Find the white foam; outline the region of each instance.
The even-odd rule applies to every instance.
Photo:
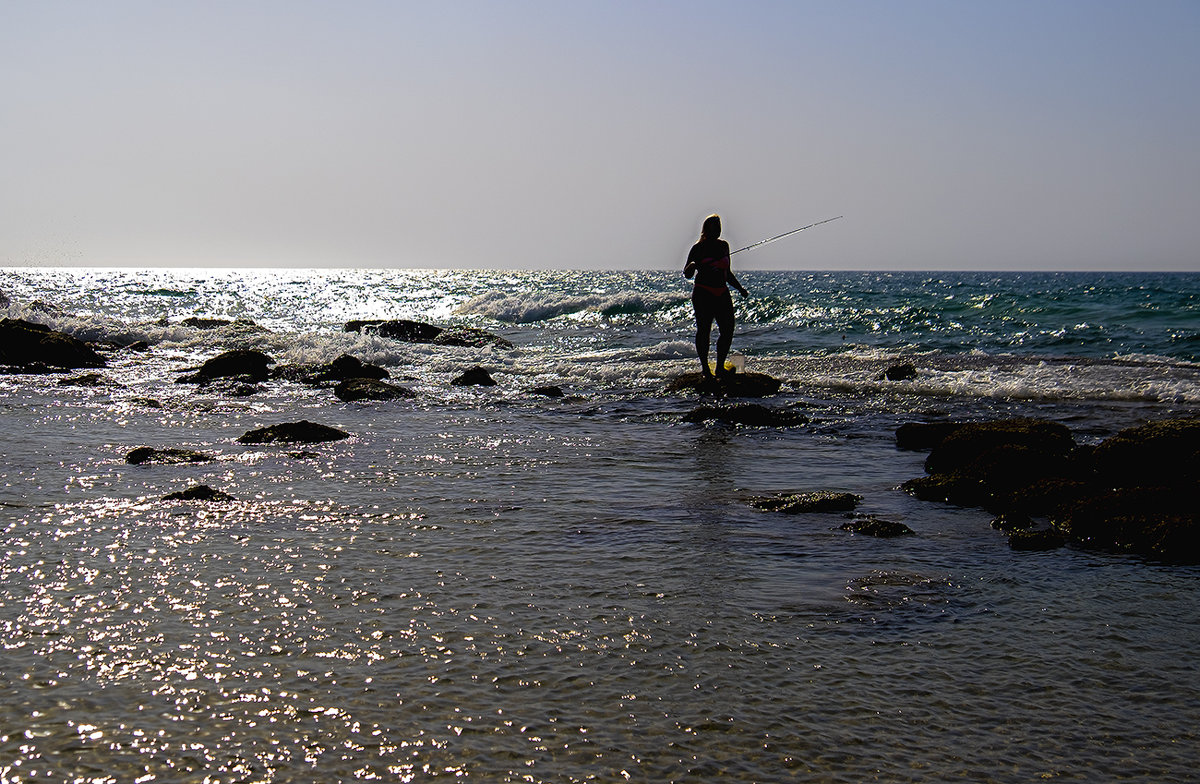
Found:
[[[686,297],[671,293],[620,292],[609,295],[574,296],[557,294],[510,293],[493,290],[475,297],[462,304],[455,312],[459,315],[483,315],[503,322],[525,324],[549,320],[557,317],[587,312],[603,315],[615,315],[623,313],[647,313],[685,303]]]

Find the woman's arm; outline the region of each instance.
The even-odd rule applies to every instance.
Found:
[[[742,297],[748,297],[749,293],[748,292],[737,279],[731,269],[727,274],[727,281],[740,293]]]

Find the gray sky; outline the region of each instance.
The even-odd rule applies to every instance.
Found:
[[[738,267],[761,269],[1200,269],[1200,2],[1160,0],[705,2],[530,2],[90,1],[6,0],[0,12],[0,264],[632,268],[679,268],[705,214],[720,211],[734,247],[838,214],[847,217],[737,257]]]

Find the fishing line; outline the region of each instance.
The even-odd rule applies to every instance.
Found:
[[[807,229],[840,219],[845,216],[835,216],[837,217],[827,219],[810,224],[752,244],[731,252],[731,256],[737,253],[767,244]]]

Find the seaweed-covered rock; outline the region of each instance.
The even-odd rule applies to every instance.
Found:
[[[494,386],[498,384],[491,376],[486,369],[477,366],[465,372],[451,381],[450,383],[455,386]]]
[[[417,394],[406,388],[395,385],[374,378],[350,378],[338,383],[334,390],[334,394],[340,399],[346,402],[375,401],[381,401],[415,397]]]
[[[349,438],[350,434],[339,429],[305,420],[297,422],[282,423],[249,431],[236,440],[240,443],[246,444],[289,443],[316,443],[334,441]]]
[[[817,491],[790,494],[786,493],[767,496],[760,496],[749,499],[750,504],[761,511],[781,512],[788,514],[827,512],[852,511],[863,497],[847,492]]]
[[[1182,418],[1157,421],[1123,430],[1099,444],[1091,456],[1097,472],[1106,483],[1124,486],[1151,484],[1156,485],[1193,484],[1200,479],[1200,418]]]
[[[177,500],[182,501],[231,501],[236,500],[232,495],[214,489],[207,485],[202,484],[191,486],[184,490],[165,495],[162,500],[167,501]]]
[[[684,422],[699,423],[713,420],[731,424],[761,427],[785,427],[805,424],[808,420],[806,416],[786,409],[770,407],[755,403],[735,403],[731,404],[699,406],[684,415]]]
[[[104,367],[107,363],[91,346],[65,333],[54,330],[43,324],[17,319],[5,318],[0,320],[0,364],[25,367],[48,366],[71,369]]]
[[[767,397],[777,393],[782,383],[779,379],[760,373],[744,373],[728,374],[716,379],[699,372],[681,374],[669,382],[667,391],[674,393],[691,391],[709,394],[718,394],[730,397]]]
[[[176,383],[189,383],[206,384],[216,379],[237,377],[256,382],[266,381],[269,376],[268,365],[274,364],[274,360],[262,352],[255,350],[231,350],[208,360],[194,373],[178,378]]]
[[[1058,423],[1035,419],[1010,419],[994,421],[968,423],[950,433],[935,446],[926,461],[926,471],[934,474],[948,471],[969,470],[970,465],[998,449],[1020,449],[1019,459],[1026,459],[1035,454],[1061,458],[1068,456],[1075,447],[1075,442],[1068,428]]]
[[[165,448],[139,447],[130,451],[126,457],[126,462],[134,465],[157,464],[193,464],[210,462],[215,458],[208,454],[193,450],[178,448]]]
[[[1006,533],[1012,533],[1031,530],[1036,526],[1033,520],[1028,514],[1006,512],[999,515],[991,521],[991,528]]]
[[[1077,499],[1072,503],[1064,505],[1050,517],[1052,528],[1073,541],[1101,549],[1154,555],[1168,560],[1200,562],[1200,491],[1195,487],[1188,489],[1160,487],[1134,487],[1102,490]]]
[[[840,529],[857,534],[866,535],[882,538],[890,538],[904,536],[915,535],[914,531],[905,524],[878,518],[871,516],[849,520],[841,525]]]

